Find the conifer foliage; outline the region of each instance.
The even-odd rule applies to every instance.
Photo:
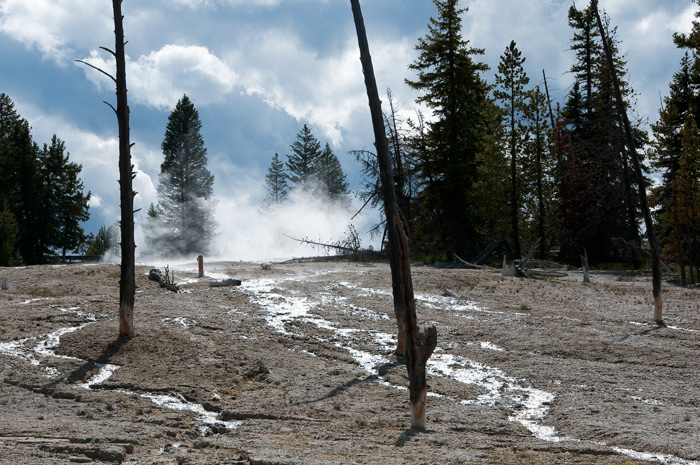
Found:
[[[84,245],[87,239],[81,224],[88,220],[90,192],[86,193],[80,177],[82,166],[71,161],[64,142],[54,135],[50,145],[45,144],[41,149],[32,139],[29,123],[18,115],[9,96],[0,93],[0,266],[45,263]]]
[[[265,183],[266,192],[262,206],[266,209],[280,204],[286,200],[289,192],[289,187],[287,181],[288,177],[283,163],[280,159],[278,154],[275,153],[271,162],[271,164],[266,175],[266,185]]]
[[[149,209],[149,222],[148,229],[152,247],[156,253],[181,256],[208,253],[215,232],[213,189],[214,177],[207,167],[207,153],[201,133],[202,124],[197,109],[185,94],[178,102],[168,119],[164,139],[161,146],[164,156],[157,190],[159,206]]]
[[[266,192],[262,202],[263,209],[284,203],[289,197],[289,193],[293,191],[308,192],[320,198],[344,205],[349,205],[349,185],[339,160],[327,142],[322,149],[321,142],[314,136],[309,127],[305,124],[297,135],[296,139],[290,146],[291,153],[287,156],[286,169],[276,152],[267,173],[265,186]]]
[[[485,52],[481,49],[471,48],[461,35],[461,15],[468,10],[459,8],[457,0],[433,0],[438,10],[437,18],[430,18],[429,33],[418,41],[416,48],[420,56],[408,67],[416,73],[416,79],[406,79],[407,85],[423,93],[417,100],[427,105],[434,113],[435,120],[429,123],[425,138],[426,150],[418,156],[417,167],[423,180],[423,188],[419,198],[420,217],[416,224],[416,233],[432,252],[447,258],[452,252],[467,256],[476,252],[479,246],[477,232],[479,223],[473,197],[473,187],[477,179],[477,156],[484,148],[488,118],[483,109],[487,107],[488,86],[479,74],[489,68],[475,58]]]

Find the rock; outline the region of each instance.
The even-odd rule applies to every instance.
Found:
[[[123,462],[126,457],[126,451],[124,447],[118,446],[107,446],[105,447],[101,447],[98,452],[98,458],[104,461],[119,462]]]

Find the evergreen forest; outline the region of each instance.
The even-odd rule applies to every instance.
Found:
[[[587,254],[592,266],[638,268],[650,261],[638,192],[639,186],[616,102],[614,88],[593,6],[572,5],[567,13],[571,34],[569,51],[573,63],[567,76],[574,78],[560,104],[554,104],[547,85],[546,69],[539,76],[528,76],[524,66],[526,59],[515,41],[505,44],[497,69],[491,70],[482,60],[485,50],[472,47],[462,33],[462,21],[470,12],[456,0],[433,0],[437,12],[429,21],[427,34],[416,42],[417,55],[405,84],[420,92],[417,101],[433,114],[428,119],[418,109],[413,117],[401,121],[398,103],[389,90],[383,104],[398,200],[406,222],[414,260],[451,261],[458,257],[472,261],[491,260],[495,265],[505,255],[516,260],[532,250],[535,257],[580,266],[580,255]],[[692,32],[673,36],[676,46],[686,51],[664,100],[658,121],[649,128],[635,113],[635,91],[627,80],[624,46],[616,37],[616,29],[603,11],[602,24],[609,43],[638,154],[644,170],[644,187],[650,194],[655,226],[665,262],[677,265],[683,282],[698,281],[700,210],[698,193],[700,188],[700,136],[697,125],[700,102],[695,90],[700,83],[700,23],[694,22]],[[359,195],[365,201],[376,205],[381,199],[375,153],[360,151],[354,153],[366,177]],[[376,225],[376,233],[383,234],[383,225]]]
[[[474,47],[463,33],[463,20],[471,14],[461,0],[432,0],[436,11],[427,23],[427,33],[415,42],[416,57],[406,71],[404,84],[418,93],[417,102],[399,102],[388,89],[383,107],[399,206],[406,225],[413,261],[451,261],[458,258],[479,263],[499,263],[504,255],[517,260],[532,250],[535,258],[577,265],[585,252],[593,266],[642,268],[650,261],[638,190],[641,184],[634,170],[593,5],[577,3],[568,9],[570,67],[564,95],[550,96],[546,72],[527,75],[527,58],[514,40],[502,45],[498,66],[491,70],[483,61],[486,50]],[[684,54],[669,85],[656,122],[649,124],[635,113],[635,92],[628,79],[624,45],[617,37],[615,26],[603,11],[603,29],[610,42],[614,64],[644,172],[643,187],[649,193],[655,227],[665,263],[676,268],[683,283],[700,281],[700,132],[697,127],[700,116],[700,22],[694,22],[690,32],[669,37]],[[85,192],[80,176],[81,166],[71,161],[65,143],[56,136],[41,146],[32,139],[29,123],[17,113],[9,96],[0,93],[0,265],[47,263],[73,253],[103,254],[118,242],[114,228],[102,228],[96,237],[85,233],[82,225],[89,217],[90,192]],[[213,175],[209,172],[199,116],[193,104],[185,94],[170,115],[162,146],[164,158],[159,179],[157,204],[151,205],[143,222],[149,244],[175,255],[209,252],[216,230],[213,209]],[[273,154],[266,177],[263,211],[285,203],[295,189],[328,198],[341,208],[349,207],[352,193],[367,205],[376,207],[382,202],[376,156],[371,150],[353,152],[365,180],[354,193],[331,146],[318,140],[305,123],[285,155]],[[411,117],[398,110],[415,104],[417,109]],[[384,238],[384,224],[377,224],[373,232]]]
[[[86,193],[80,175],[83,166],[71,161],[65,142],[54,135],[49,144],[45,143],[41,147],[33,140],[29,123],[18,114],[10,97],[3,93],[0,96],[0,266],[49,263],[65,257],[70,252],[84,252],[93,237],[86,234],[81,224],[89,219],[90,192]]]

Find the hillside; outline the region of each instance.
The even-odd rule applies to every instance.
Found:
[[[117,341],[118,265],[79,265],[0,268],[0,277],[8,277],[9,289],[0,293],[0,464],[48,464],[104,461],[138,464],[340,464],[489,463],[538,464],[699,463],[700,399],[700,290],[664,286],[666,328],[653,327],[650,277],[594,275],[592,284],[583,285],[579,273],[552,280],[505,278],[497,272],[415,266],[413,270],[419,320],[438,326],[438,347],[429,364],[428,431],[410,432],[406,370],[392,354],[395,339],[389,268],[384,264],[334,262],[273,264],[269,271],[254,263],[206,263],[206,278],[196,278],[194,263],[174,267],[180,293],[167,292],[147,279],[148,267],[138,267],[135,315],[136,337],[128,342]],[[243,280],[240,287],[211,288],[208,282],[226,277]]]

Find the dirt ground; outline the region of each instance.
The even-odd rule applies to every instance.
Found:
[[[118,341],[118,265],[77,265],[0,268],[0,277],[8,278],[9,289],[0,291],[0,464],[121,463],[148,464],[574,464],[663,463],[685,465],[700,464],[700,290],[664,285],[666,329],[653,326],[650,276],[592,275],[592,284],[583,284],[580,273],[544,280],[503,277],[500,272],[419,266],[412,267],[419,321],[438,327],[438,346],[428,365],[427,431],[410,431],[406,368],[396,360],[390,272],[386,264],[335,262],[273,264],[268,270],[256,263],[206,263],[206,277],[197,279],[195,262],[173,266],[180,293],[166,291],[147,278],[149,267],[138,267],[134,340]],[[210,282],[228,277],[243,280],[240,287],[209,287]]]

